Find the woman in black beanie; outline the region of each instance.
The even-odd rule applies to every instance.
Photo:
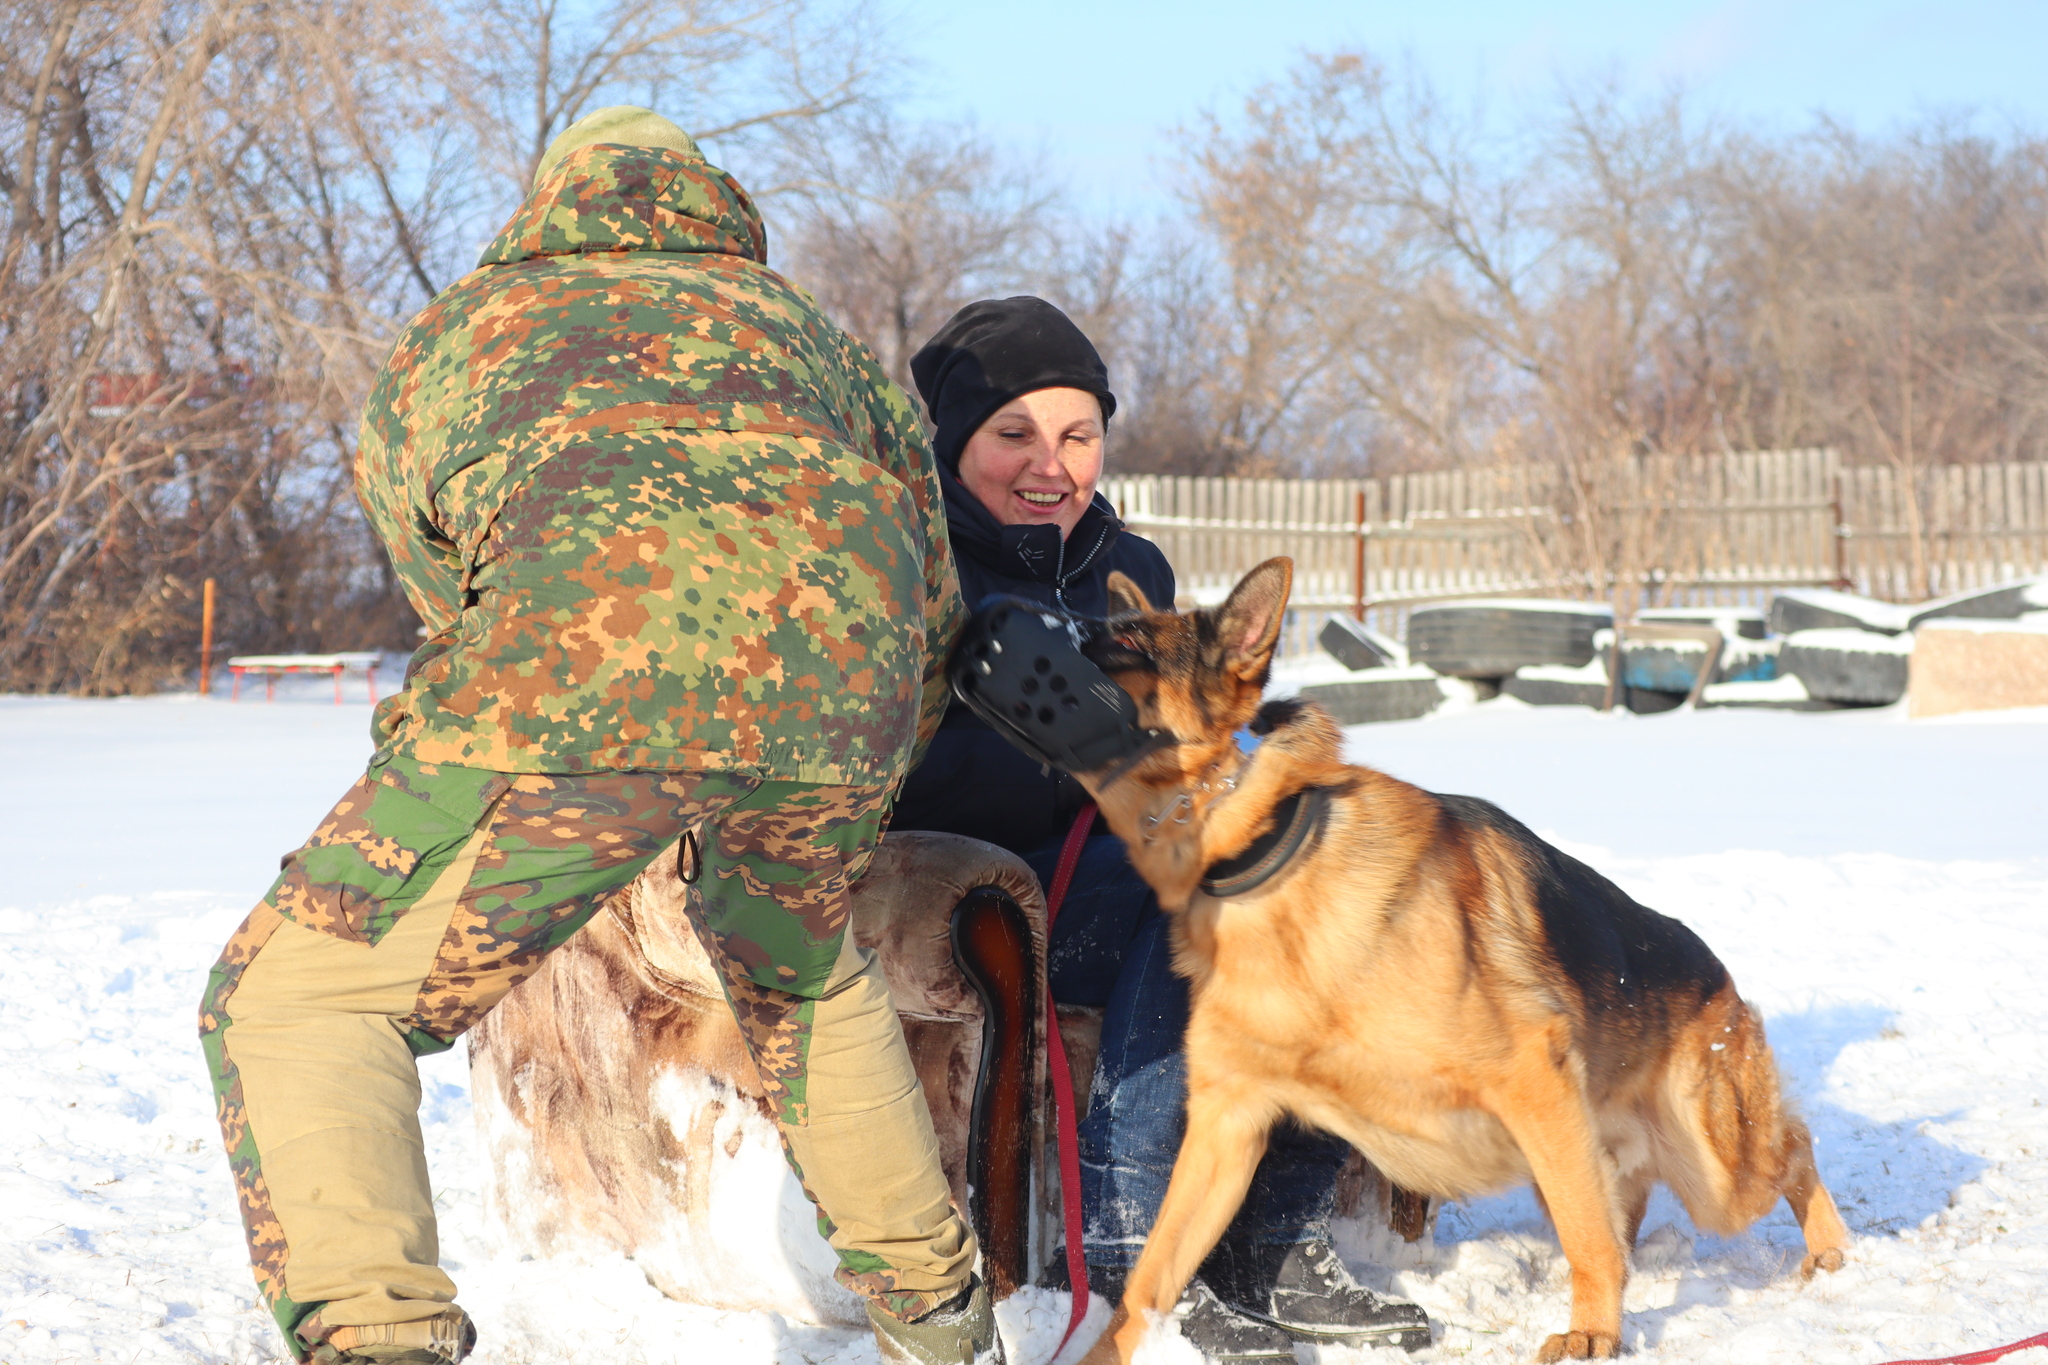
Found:
[[[1107,576],[1121,570],[1158,604],[1175,601],[1173,572],[1157,546],[1127,531],[1098,491],[1107,426],[1117,407],[1102,357],[1068,317],[1044,299],[1022,296],[974,303],[961,310],[912,358],[911,372],[930,415],[962,593],[970,607],[999,592],[1097,617],[1108,614]],[[1056,1000],[1106,1011],[1092,1099],[1081,1132],[1085,1252],[1094,1289],[1116,1298],[1158,1211],[1184,1129],[1187,983],[1172,973],[1165,921],[1118,839],[1100,826],[1086,846],[1049,943],[1048,974]],[[1293,1339],[1360,1345],[1395,1338],[1428,1340],[1425,1317],[1411,1305],[1383,1300],[1352,1283],[1327,1243],[1335,1180],[1350,1150],[1333,1136],[1277,1128],[1244,1206],[1193,1286],[1182,1333],[1212,1361],[1294,1360]],[[981,839],[1016,851],[1048,885],[1067,829],[1090,798],[1076,781],[1025,756],[956,701],[899,796],[890,828],[940,830]]]

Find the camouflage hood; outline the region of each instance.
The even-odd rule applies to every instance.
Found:
[[[479,267],[584,253],[643,252],[726,254],[767,264],[766,228],[750,198],[731,176],[697,156],[680,150],[600,144],[570,152],[539,183],[479,259]]]
[[[402,690],[378,714],[384,752],[500,772],[557,773],[614,768],[748,771],[764,778],[849,785],[897,781],[922,722],[935,725],[945,700],[942,660],[959,605],[936,471],[913,409],[866,347],[837,328],[803,292],[766,267],[761,219],[734,181],[686,149],[591,142],[551,165],[475,269],[443,291],[405,327],[369,396],[356,456],[358,492],[429,635]]]

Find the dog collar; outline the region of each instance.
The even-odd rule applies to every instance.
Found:
[[[1318,832],[1329,805],[1329,790],[1315,786],[1301,790],[1274,807],[1272,827],[1238,855],[1210,864],[1198,886],[1206,894],[1221,900],[1244,895],[1278,875],[1297,852]]]

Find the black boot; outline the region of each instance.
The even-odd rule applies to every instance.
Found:
[[[1206,1361],[1226,1365],[1237,1365],[1244,1362],[1295,1362],[1293,1339],[1284,1331],[1268,1323],[1251,1318],[1226,1306],[1199,1277],[1189,1283],[1170,1316],[1183,1339],[1198,1350]],[[1127,1271],[1122,1268],[1089,1267],[1091,1290],[1115,1303],[1121,1299]]]
[[[874,1331],[881,1360],[887,1365],[1004,1365],[1005,1358],[992,1309],[991,1295],[986,1284],[976,1275],[956,1297],[907,1324],[870,1302],[867,1309]]]
[[[1396,1346],[1411,1352],[1430,1345],[1432,1332],[1425,1312],[1409,1302],[1384,1298],[1355,1283],[1329,1243],[1320,1240],[1292,1245],[1234,1248],[1228,1258],[1231,1273],[1218,1288],[1230,1308],[1276,1326],[1297,1340],[1351,1347]]]

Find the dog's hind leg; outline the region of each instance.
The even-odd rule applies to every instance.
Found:
[[[1569,1263],[1573,1289],[1570,1331],[1549,1336],[1539,1350],[1538,1361],[1611,1357],[1619,1353],[1623,1289],[1627,1271],[1626,1251],[1618,1236],[1615,1196],[1606,1160],[1567,1044],[1546,1032],[1527,1039],[1498,1093],[1488,1097],[1487,1108],[1508,1130],[1526,1158]]]
[[[1801,1273],[1838,1269],[1850,1236],[1817,1173],[1809,1129],[1785,1095],[1760,1019],[1730,988],[1708,1004],[1673,1054],[1673,1064],[1667,1076],[1663,1126],[1668,1162],[1663,1174],[1703,1229],[1726,1237],[1752,1225],[1784,1197],[1800,1223],[1807,1247]]]
[[[1162,1205],[1138,1263],[1130,1275],[1116,1320],[1082,1365],[1117,1361],[1128,1365],[1155,1317],[1171,1311],[1202,1260],[1213,1249],[1241,1205],[1265,1148],[1272,1119],[1247,1094],[1220,1098],[1214,1092],[1195,1087],[1188,1098],[1188,1126]]]
[[[1802,1278],[1811,1278],[1818,1269],[1832,1272],[1841,1268],[1850,1236],[1828,1191],[1819,1179],[1809,1132],[1801,1119],[1789,1119],[1784,1136],[1786,1169],[1784,1196],[1801,1227],[1808,1253],[1801,1263]]]
[[[1645,1173],[1639,1172],[1623,1178],[1619,1192],[1619,1204],[1622,1214],[1621,1229],[1624,1249],[1633,1248],[1638,1242],[1649,1199],[1655,1184],[1654,1178]]]

